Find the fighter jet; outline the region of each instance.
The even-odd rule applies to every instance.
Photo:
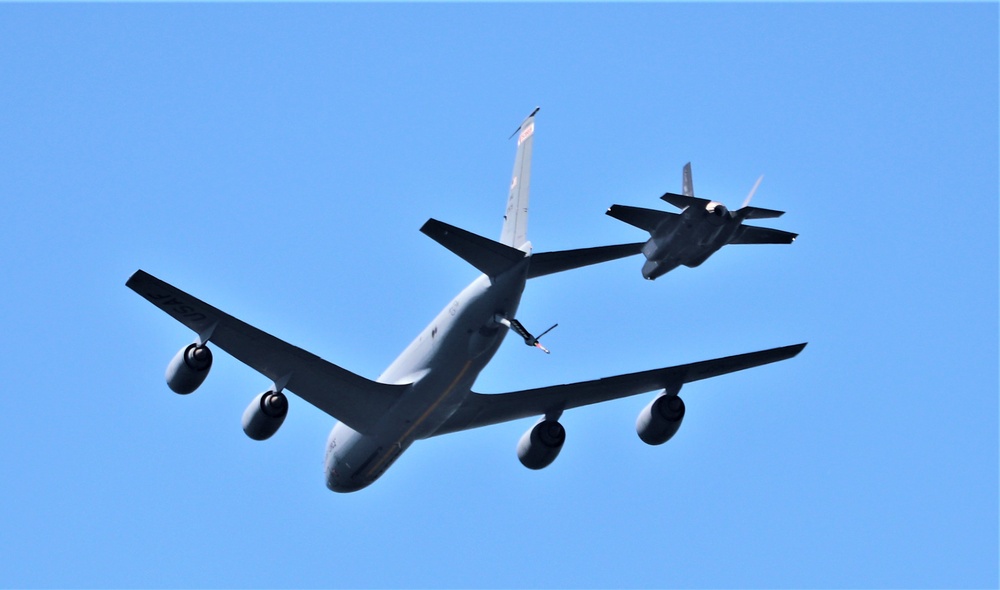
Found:
[[[479,374],[495,354],[509,330],[515,332],[527,345],[548,352],[515,316],[528,279],[637,254],[642,243],[628,244],[534,254],[526,235],[535,110],[517,129],[518,145],[500,241],[494,241],[430,218],[420,230],[483,273],[445,306],[376,380],[367,379],[264,332],[139,269],[129,278],[127,286],[197,334],[195,341],[182,347],[169,364],[165,375],[168,386],[178,394],[190,394],[203,383],[212,365],[211,343],[260,373],[271,384],[251,401],[243,415],[243,430],[251,439],[264,440],[275,434],[287,417],[289,406],[285,391],[293,393],[337,420],[327,440],[324,466],[327,487],[336,492],[354,492],[374,483],[416,440],[524,418],[541,417],[517,443],[517,457],[526,468],[541,469],[552,463],[564,445],[565,431],[559,420],[565,410],[648,392],[660,392],[640,413],[635,426],[640,439],[649,444],[663,444],[678,431],[686,409],[678,393],[684,384],[794,357],[806,346],[801,344],[582,382],[500,394],[481,394],[471,390]]]
[[[727,244],[788,244],[793,242],[798,234],[773,229],[743,225],[744,220],[780,217],[785,212],[748,206],[763,177],[758,179],[739,210],[731,211],[719,202],[694,197],[690,162],[683,167],[682,194],[666,193],[660,198],[682,210],[680,214],[614,204],[606,211],[608,215],[649,232],[651,237],[641,248],[647,260],[642,267],[643,278],[654,280],[681,265],[693,268],[699,266],[714,253]]]

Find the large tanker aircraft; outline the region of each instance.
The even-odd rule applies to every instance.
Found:
[[[665,443],[679,428],[686,409],[678,394],[683,384],[790,358],[805,347],[801,344],[594,380],[501,394],[474,393],[472,386],[511,329],[529,346],[546,349],[515,317],[528,279],[638,254],[642,243],[533,254],[527,236],[530,166],[537,108],[514,133],[518,136],[514,170],[500,240],[494,241],[430,218],[420,229],[483,273],[451,301],[376,380],[369,380],[262,331],[139,269],[126,285],[196,333],[194,342],[182,347],[167,367],[166,380],[172,391],[188,395],[202,384],[212,364],[211,343],[257,371],[272,383],[268,389],[254,398],[243,414],[243,429],[251,439],[264,440],[276,433],[289,411],[285,391],[293,393],[338,420],[329,435],[325,453],[325,484],[335,492],[354,492],[374,483],[416,440],[529,417],[541,418],[520,439],[516,452],[523,466],[538,470],[551,464],[563,446],[565,431],[559,420],[564,410],[653,391],[661,391],[641,412],[635,425],[641,440],[653,445]]]

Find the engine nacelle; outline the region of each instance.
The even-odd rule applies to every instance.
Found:
[[[213,356],[208,346],[192,343],[179,351],[168,365],[165,375],[166,381],[171,390],[179,394],[189,394],[196,390],[204,381],[207,376],[212,365]]]
[[[659,445],[666,442],[675,435],[681,425],[685,412],[685,406],[683,400],[678,395],[668,395],[664,394],[655,399],[640,412],[636,422],[636,430],[642,441],[650,445]]]
[[[712,201],[707,207],[710,212],[715,216],[721,218],[725,218],[729,217],[729,211],[727,207],[721,203],[716,202]]]
[[[270,390],[256,396],[243,413],[242,422],[243,429],[247,436],[254,440],[263,441],[273,436],[282,424],[288,412],[288,402],[286,397],[283,393]]]
[[[565,431],[563,427],[558,421],[545,419],[538,423],[525,433],[519,441],[517,448],[517,454],[520,461],[524,466],[530,469],[538,470],[548,466],[556,459],[565,441]]]

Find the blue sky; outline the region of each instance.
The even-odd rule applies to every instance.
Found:
[[[875,5],[177,5],[0,5],[0,193],[5,209],[0,258],[5,286],[1,364],[4,380],[0,585],[22,587],[997,587],[998,581],[998,14],[997,4]],[[567,443],[557,462],[540,473],[521,468],[513,449],[529,420],[419,442],[375,485],[355,495],[334,495],[323,486],[321,453],[332,419],[295,398],[283,429],[266,444],[248,440],[238,425],[244,406],[270,383],[223,353],[197,394],[177,397],[162,383],[165,363],[193,335],[123,286],[140,267],[288,341],[373,379],[476,272],[416,230],[429,216],[496,238],[515,147],[507,135],[538,104],[529,237],[540,251],[641,240],[641,232],[602,214],[612,203],[666,208],[657,196],[680,188],[680,169],[691,160],[697,194],[738,206],[759,174],[766,174],[754,204],[789,212],[768,225],[802,234],[793,246],[729,247],[697,269],[679,269],[652,283],[640,279],[638,258],[539,279],[526,290],[519,318],[529,326],[561,325],[546,338],[551,357],[508,341],[480,378],[477,391],[496,392],[581,380],[809,341],[798,359],[686,386],[687,418],[675,440],[649,448],[634,433],[634,417],[650,398],[643,396],[566,413]]]

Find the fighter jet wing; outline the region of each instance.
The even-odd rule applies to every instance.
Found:
[[[790,244],[797,238],[798,234],[774,229],[741,225],[734,237],[729,243],[732,244]]]
[[[397,401],[407,386],[384,384],[368,380],[262,331],[226,313],[139,269],[127,282],[127,286],[199,335],[200,339],[210,342],[286,389],[355,430],[363,433],[371,431],[378,419]]]
[[[675,389],[686,383],[713,377],[791,358],[797,355],[807,344],[794,345],[693,363],[571,384],[553,386],[502,394],[485,394],[471,393],[458,411],[431,436],[440,435],[535,416],[539,416],[661,389]]]

